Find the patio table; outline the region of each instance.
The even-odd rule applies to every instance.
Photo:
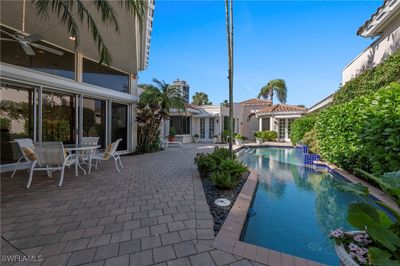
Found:
[[[76,174],[78,171],[77,172],[78,166],[83,172],[85,176],[86,174],[86,170],[81,166],[80,159],[85,154],[83,153],[88,152],[89,160],[90,162],[91,152],[91,151],[97,149],[101,147],[100,145],[77,144],[76,144],[65,144],[64,147],[65,151],[69,153],[75,152],[76,156],[77,156],[75,164],[76,170]],[[89,174],[91,169],[91,164],[89,164]]]

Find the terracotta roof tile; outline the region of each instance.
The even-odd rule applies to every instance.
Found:
[[[298,106],[292,105],[281,104],[277,104],[270,107],[257,111],[257,113],[274,113],[287,112],[306,111],[306,108]]]
[[[240,102],[240,104],[245,105],[272,105],[272,104],[271,100],[257,98],[253,98],[245,101]]]
[[[384,0],[382,5],[381,6],[377,8],[376,12],[372,14],[370,18],[357,30],[357,35],[361,35],[362,33],[369,25],[373,20],[387,4],[388,4],[393,0]]]

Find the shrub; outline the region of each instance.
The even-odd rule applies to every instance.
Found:
[[[230,189],[235,187],[240,179],[241,175],[247,171],[247,168],[241,163],[235,160],[224,160],[217,171],[212,173],[210,178],[213,182],[215,186],[226,189]]]
[[[359,168],[368,172],[379,174],[386,172],[397,171],[400,167],[400,162],[399,158],[400,150],[400,84],[393,83],[388,86],[379,90],[375,94],[357,98],[349,102],[331,107],[321,112],[315,125],[317,133],[318,145],[322,156],[327,160],[347,169]]]
[[[244,140],[244,137],[242,135],[238,134],[236,134],[235,137],[236,140]]]
[[[309,149],[312,153],[319,154],[319,149],[318,145],[317,132],[315,128],[314,128],[308,132],[305,133],[303,138],[301,142],[309,147]]]
[[[262,131],[261,138],[265,141],[275,141],[277,138],[278,137],[277,132],[273,131],[271,131],[265,130],[267,131]]]
[[[216,147],[212,153],[210,155],[216,162],[219,165],[223,160],[230,159],[231,157],[229,149],[228,149],[221,147]],[[233,159],[237,158],[236,157],[235,153],[234,155],[233,153]]]
[[[344,103],[349,101],[357,97],[366,95],[375,92],[382,87],[389,85],[392,82],[400,82],[400,50],[399,50],[390,56],[382,63],[378,65],[374,68],[367,70],[355,78],[349,81],[343,86],[334,94],[333,103],[334,105]]]
[[[195,158],[194,161],[197,166],[199,173],[204,177],[208,176],[210,172],[214,171],[217,169],[217,165],[213,157],[210,156],[210,154],[200,153],[198,153]]]
[[[3,117],[1,117],[0,120],[0,129],[5,129],[10,130],[11,126],[11,120],[7,118]]]
[[[169,132],[169,136],[173,137],[176,136],[176,132],[177,134],[175,127],[170,127]]]
[[[290,137],[291,140],[293,145],[295,145],[300,142],[302,142],[305,133],[311,131],[314,127],[315,123],[317,119],[317,115],[309,115],[300,118],[293,121],[291,125],[290,132],[291,132]]]
[[[254,134],[255,138],[262,139],[262,136],[263,132],[261,131],[256,131]]]

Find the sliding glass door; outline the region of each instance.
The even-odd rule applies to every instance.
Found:
[[[29,138],[34,139],[35,102],[34,97],[35,90],[32,88],[14,85],[10,85],[2,81],[0,93],[1,97],[0,104],[0,127],[1,153],[0,164],[4,164],[16,162],[21,155],[19,148],[14,140],[20,138]]]
[[[118,150],[127,150],[127,146],[128,126],[128,106],[124,104],[116,103],[112,103],[111,118],[111,141],[113,142],[121,138],[122,138],[122,140],[119,145]]]
[[[99,145],[103,148],[105,147],[106,139],[106,101],[87,98],[83,98],[83,137],[99,137]]]
[[[76,137],[75,125],[76,117],[76,110],[75,95],[71,94],[71,95],[59,93],[48,91],[43,91],[42,96],[42,141],[60,141],[68,144],[75,143]]]

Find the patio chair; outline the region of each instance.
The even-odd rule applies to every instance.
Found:
[[[89,170],[88,171],[89,175],[91,172],[92,163],[92,159],[97,153],[98,155],[98,150],[96,149],[92,149],[94,150],[87,151],[81,154],[81,159],[83,162],[87,162]],[[82,139],[81,144],[86,145],[92,145],[96,146],[98,145],[99,137],[82,137]]]
[[[168,148],[168,141],[160,137],[160,146],[163,150],[164,149]]]
[[[23,138],[21,139],[15,139],[15,143],[16,141],[17,143],[22,155],[21,156],[18,160],[15,166],[15,168],[13,173],[11,176],[11,178],[13,178],[18,168],[18,165],[24,160],[27,162],[32,163],[35,159],[34,151],[33,140],[29,138]]]
[[[122,140],[122,138],[108,145],[107,149],[103,152],[105,153],[99,153],[92,157],[92,159],[96,160],[95,170],[96,169],[97,171],[98,163],[101,161],[106,161],[110,159],[111,158],[115,159],[114,160],[117,171],[120,172],[120,170],[118,166],[118,161],[122,169],[123,167],[119,153],[118,154],[117,149],[119,145]]]
[[[70,166],[75,163],[77,158],[75,154],[66,155],[64,151],[64,145],[60,142],[34,142],[35,154],[37,159],[33,161],[30,170],[29,178],[27,188],[29,188],[32,182],[33,175],[34,171],[48,171],[46,172],[52,171],[61,170],[59,186],[62,186],[64,175],[65,166]]]

